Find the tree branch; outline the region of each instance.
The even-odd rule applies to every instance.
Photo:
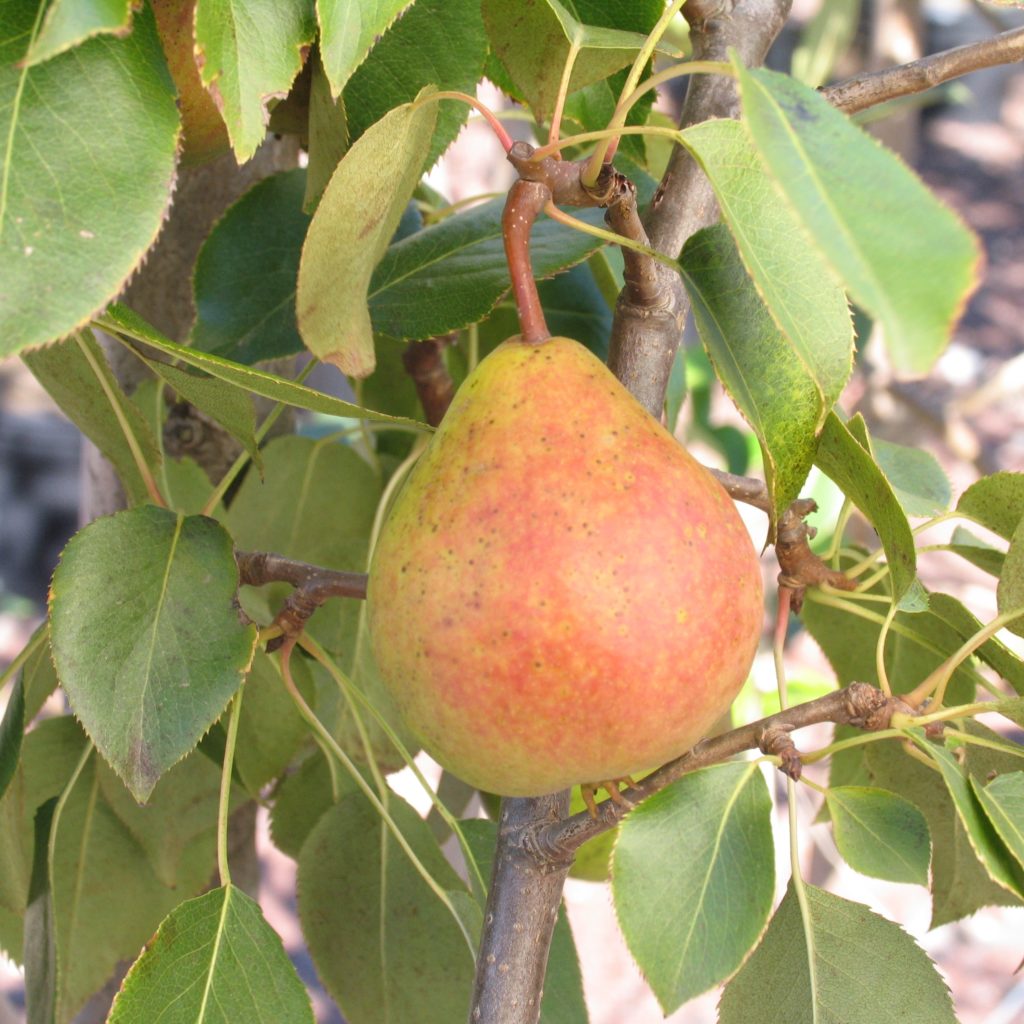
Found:
[[[688,773],[724,761],[746,750],[760,749],[768,753],[779,753],[780,737],[807,726],[827,722],[850,725],[869,731],[878,731],[888,727],[892,714],[897,711],[914,713],[899,697],[888,697],[875,687],[864,683],[854,683],[821,698],[788,709],[699,743],[692,750],[657,770],[635,786],[620,792],[624,802],[608,800],[598,805],[596,817],[583,811],[567,819],[542,825],[536,831],[534,843],[557,863],[577,850],[584,843],[618,824],[633,804],[659,791]]]
[[[906,64],[874,72],[861,74],[822,89],[822,94],[837,108],[847,113],[853,113],[895,98],[916,94],[974,71],[1024,60],[1024,28],[1016,28],[978,42],[967,44],[934,54]]]
[[[454,385],[443,359],[443,348],[454,341],[454,334],[441,337],[409,342],[402,358],[404,367],[414,384],[428,424],[435,427],[440,423],[454,395]]]

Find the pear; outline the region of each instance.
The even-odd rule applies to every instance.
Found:
[[[413,733],[438,762],[471,785],[506,796],[536,796],[576,784],[622,778],[658,766],[690,749],[728,708],[748,674],[761,631],[763,593],[758,559],[746,529],[724,489],[627,391],[595,356],[572,339],[554,337],[535,345],[516,338],[504,342],[468,376],[389,512],[370,564],[367,619],[380,674]]]

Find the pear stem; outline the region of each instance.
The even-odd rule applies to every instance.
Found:
[[[523,340],[532,344],[543,342],[550,337],[533,274],[529,248],[530,234],[537,217],[551,197],[549,189],[540,182],[519,180],[510,189],[502,217],[503,238],[513,293],[520,321]]]

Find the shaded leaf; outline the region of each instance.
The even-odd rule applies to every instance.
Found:
[[[121,390],[98,343],[89,331],[83,331],[65,341],[23,354],[22,360],[67,416],[112,463],[129,499],[134,503],[146,500],[148,493],[128,440],[115,412],[112,401],[125,420],[146,463],[152,471],[159,463],[160,457],[156,439],[140,412]]]
[[[1016,905],[1020,902],[1007,890],[994,882],[976,856],[941,775],[910,757],[903,749],[899,741],[879,741],[866,745],[865,762],[869,785],[882,787],[909,800],[924,813],[932,840],[931,886],[933,906],[931,928],[968,916],[987,905]]]
[[[320,977],[351,1024],[380,1024],[382,1017],[392,1024],[448,1024],[466,1017],[473,978],[473,961],[463,935],[451,915],[419,875],[364,796],[355,794],[345,797],[323,815],[304,845],[299,860],[299,913],[304,935]],[[388,803],[390,813],[421,862],[444,889],[466,891],[434,841],[428,827],[405,802],[392,793]]]
[[[410,0],[317,0],[316,9],[320,33],[320,47],[324,70],[330,83],[332,94],[336,97],[344,87],[353,72],[366,57],[378,39],[388,28],[402,10],[409,5]]]
[[[295,316],[295,293],[301,247],[311,219],[301,210],[306,186],[306,170],[299,168],[268,176],[246,192],[219,220],[201,247],[194,269],[194,287],[197,318],[190,337],[194,347],[246,365],[302,351]]]
[[[997,606],[1000,614],[1007,614],[1019,609],[1024,609],[1024,525],[1018,524],[1010,542],[997,588]],[[1022,615],[1007,623],[1006,628],[1020,636],[1024,636],[1024,610]]]
[[[896,157],[829,104],[823,95],[785,75],[763,69],[746,69],[736,63],[744,120],[763,160],[821,255],[833,266],[854,299],[884,326],[887,347],[898,371],[921,374],[928,371],[943,350],[969,296],[977,284],[981,254],[977,240],[959,219]]]
[[[841,1022],[845,1024],[874,1024],[881,1020],[898,1020],[913,1024],[955,1024],[956,1020],[947,986],[928,957],[901,928],[865,907],[805,884],[806,919],[802,913],[795,886],[791,883],[760,945],[734,980],[726,988],[719,1007],[719,1024],[745,1024],[763,1018],[766,1006],[777,1020]]]
[[[308,995],[282,945],[281,939],[265,920],[258,904],[234,885],[226,885],[180,905],[161,924],[154,939],[130,970],[112,1006],[108,1024],[135,1024],[140,1021],[160,1021],[169,1024],[233,1024],[242,1020],[256,1024],[312,1024],[314,1018]]]
[[[19,672],[15,678],[7,702],[3,717],[0,721],[0,798],[2,798],[15,774],[19,760],[25,724],[25,697],[23,672]]]
[[[103,329],[140,341],[246,391],[285,404],[329,415],[357,417],[401,423],[429,431],[425,424],[365,409],[273,374],[238,364],[214,355],[201,352],[193,348],[176,344],[159,333],[127,307],[114,303],[97,322]]]
[[[311,57],[312,64],[307,131],[307,150],[308,156],[306,186],[302,205],[303,211],[310,214],[314,212],[334,170],[348,146],[349,136],[347,116],[342,98],[333,99],[329,83],[321,61],[321,51],[316,49]]]
[[[987,573],[997,577],[1001,574],[1005,558],[1005,553],[977,536],[963,527],[957,526],[953,531],[951,542],[945,547]]]
[[[830,413],[825,423],[815,461],[825,474],[831,478],[867,518],[879,535],[889,564],[894,598],[899,599],[910,587],[916,577],[916,554],[913,536],[905,515],[890,485],[869,452],[856,440],[850,429],[834,413]]]
[[[488,47],[481,16],[479,0],[417,0],[375,45],[369,58],[353,74],[342,94],[347,115],[350,141],[354,141],[395,107],[411,101],[427,86],[473,94],[481,76]],[[425,163],[431,165],[456,137],[468,118],[471,109],[463,102],[450,100],[429,104],[436,112],[436,121],[428,147]]]
[[[427,102],[417,107],[408,103],[389,111],[348,150],[329,182],[308,230],[298,274],[297,319],[304,342],[314,354],[352,376],[366,377],[374,367],[372,329],[365,301],[373,269],[386,249],[422,171],[436,116],[436,104]]]
[[[315,27],[312,0],[258,0],[196,0],[195,33],[196,57],[203,83],[211,93],[225,121],[234,151],[239,162],[249,159],[263,140],[267,123],[266,100],[285,94],[302,66],[302,49],[314,40]]]
[[[820,386],[786,336],[781,333],[742,264],[728,229],[720,225],[698,232],[689,239],[681,255],[680,264],[702,341],[724,387],[757,436],[764,460],[766,481],[772,504],[771,529],[799,493],[813,462],[816,448],[816,434],[828,409]]]
[[[233,602],[239,579],[230,536],[213,520],[200,516],[186,517],[149,505],[93,521],[68,542],[54,576],[50,594],[51,636],[58,675],[75,712],[103,755],[140,802],[146,799],[161,776],[194,747],[236,691],[251,660],[256,635],[254,627],[242,625]]]
[[[1007,540],[1011,539],[1024,516],[1024,473],[1000,472],[978,480],[964,491],[955,508]]]
[[[389,247],[373,274],[368,294],[374,329],[400,339],[433,337],[483,320],[510,286],[502,236],[501,215],[505,200],[494,200],[444,219]],[[596,238],[540,217],[531,235],[531,262],[536,279],[547,278],[587,258],[602,245]],[[596,225],[604,224],[601,210],[584,210],[577,213],[578,218]]]
[[[306,839],[321,817],[335,803],[330,766],[318,748],[291,774],[287,776],[276,790],[270,821],[271,836],[275,845],[284,853],[297,860]],[[349,775],[338,768],[337,773],[339,797],[355,792],[356,786]]]
[[[32,869],[25,914],[25,936],[24,947],[27,1024],[53,1024],[55,1018],[57,987],[57,967],[53,904],[50,884],[49,861],[49,849],[51,826],[58,801],[58,797],[51,797],[37,809],[34,816]]]
[[[981,785],[977,778],[970,778],[973,792],[1008,850],[1012,853],[1020,867],[1024,868],[1024,772],[1019,771],[996,776],[988,785]]]
[[[873,437],[870,441],[870,449],[876,461],[888,480],[906,515],[918,517],[930,517],[945,511],[951,506],[951,485],[948,477],[936,458],[926,450],[897,444]]]
[[[38,33],[33,40],[23,62],[27,67],[40,63],[81,43],[95,35],[106,33],[122,36],[130,32],[133,9],[130,0],[54,0],[47,9]]]
[[[692,998],[733,974],[757,939],[770,915],[774,891],[774,866],[770,797],[758,764],[740,761],[690,773],[646,800],[624,819],[613,853],[612,874],[616,913],[626,942],[667,1015]],[[678,856],[684,846],[686,857]]]
[[[7,140],[0,175],[0,354],[8,354],[64,336],[85,322],[90,314],[120,290],[160,231],[173,184],[179,120],[150,10],[140,9],[128,38],[97,37],[36,67],[19,67],[41,3],[13,2],[0,6],[0,138]],[[68,125],[88,125],[88,131],[68,130]]]
[[[645,41],[643,34],[584,24],[557,0],[541,0],[534,4],[524,4],[509,0],[484,0],[483,7],[485,25],[493,49],[528,103],[538,123],[550,119],[571,44],[576,43],[580,51],[575,61],[568,88],[570,93],[602,80],[632,62]]]
[[[930,840],[927,823],[921,811],[907,800],[885,790],[854,786],[830,787],[826,794],[827,806],[833,826],[833,834],[840,853],[850,866],[863,874],[896,882],[907,882],[927,885],[930,856]]]

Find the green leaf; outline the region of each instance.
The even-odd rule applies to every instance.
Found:
[[[948,477],[936,458],[926,450],[893,443],[877,438],[871,438],[870,449],[881,470],[889,481],[897,498],[907,516],[922,517],[931,517],[949,509],[951,502],[951,485]]]
[[[53,1024],[55,1017],[57,986],[57,968],[54,917],[49,868],[49,845],[52,820],[58,801],[58,797],[52,797],[36,809],[34,819],[32,868],[25,913],[25,938],[24,945],[27,1024]]]
[[[774,862],[771,826],[771,801],[760,767],[754,762],[736,762],[693,772],[646,800],[624,820],[613,854],[612,871],[615,908],[626,942],[666,1015],[734,972],[758,938],[770,914],[774,892]]]
[[[307,124],[307,150],[308,156],[306,185],[302,206],[303,211],[309,214],[314,212],[333,172],[348,146],[349,132],[346,111],[342,97],[333,100],[329,83],[322,64],[319,50],[314,50],[311,60],[312,66]]]
[[[200,516],[184,517],[149,505],[92,522],[69,542],[55,571],[50,596],[51,634],[57,673],[75,712],[100,751],[140,802],[144,802],[161,776],[194,747],[236,691],[251,660],[256,638],[255,628],[243,625],[233,604],[239,578],[231,539],[217,522]]]
[[[1024,473],[1001,472],[983,478],[971,485],[961,496],[955,509],[970,517],[976,522],[1007,540],[1011,539],[1024,516]]]
[[[211,93],[225,121],[234,151],[239,162],[249,159],[263,140],[267,123],[266,100],[286,94],[302,65],[303,48],[312,42],[316,30],[311,0],[197,0],[195,13],[196,59],[203,83]]]
[[[26,660],[22,668],[21,675],[25,698],[24,717],[26,724],[32,722],[51,694],[57,689],[58,683],[51,655],[48,631],[48,623],[44,622],[30,638],[29,645],[36,644],[35,649]]]
[[[536,120],[542,123],[550,118],[571,44],[575,41],[581,49],[574,64],[568,88],[570,93],[602,80],[632,62],[645,40],[642,34],[584,24],[557,0],[541,0],[533,4],[524,4],[509,0],[483,0],[484,20],[492,48],[525,98]]]
[[[909,730],[908,735],[917,747],[937,764],[973,850],[992,880],[1019,898],[1024,897],[1024,869],[1015,862],[990,821],[985,815],[973,790],[968,774],[948,749],[925,740],[918,730]]]
[[[283,852],[297,861],[303,845],[320,818],[334,803],[331,768],[325,756],[317,749],[293,772],[286,777],[276,789],[270,821],[271,836],[274,844]],[[356,785],[349,775],[338,768],[339,797],[355,792]]]
[[[168,1024],[232,1024],[243,1021],[255,1024],[312,1024],[314,1019],[309,997],[284,949],[280,938],[265,920],[258,904],[234,885],[226,885],[180,905],[160,925],[158,933],[128,973],[112,1007],[108,1024],[129,1024],[159,1020]]]
[[[473,981],[473,960],[457,923],[420,876],[364,796],[354,794],[344,798],[324,814],[303,847],[299,862],[299,913],[303,931],[318,974],[351,1024],[380,1024],[382,1018],[393,1024],[446,1024],[466,1018]],[[436,844],[426,824],[403,800],[391,793],[388,803],[389,812],[420,861],[444,890],[466,890]]]
[[[807,884],[803,885],[807,910],[802,912],[795,885],[791,883],[760,945],[734,980],[726,988],[719,1006],[719,1024],[743,1024],[762,1019],[769,1006],[774,1020],[838,1022],[845,1024],[872,1024],[884,1020],[920,1024],[957,1024],[946,983],[926,955],[900,927],[864,907]]]
[[[1024,520],[1015,530],[1007,552],[997,588],[997,605],[1000,614],[1007,614],[1019,609],[1024,609]],[[1024,636],[1024,612],[1022,616],[1014,619],[1007,624],[1006,628],[1020,636]]]
[[[257,795],[263,786],[283,773],[302,742],[310,732],[285,688],[274,658],[258,652],[245,684],[245,696],[238,728],[238,741],[235,756],[235,766],[239,776],[252,794]],[[308,704],[315,706],[314,688],[307,666],[300,658],[292,658],[291,665],[296,684]]]
[[[115,303],[95,322],[103,329],[142,342],[248,392],[289,405],[334,416],[356,417],[404,424],[428,431],[432,429],[419,422],[372,411],[266,372],[249,367],[172,342],[158,332],[127,307]]]
[[[215,832],[219,802],[220,770],[210,759],[196,751],[170,770],[155,787],[144,807],[140,807],[113,771],[104,762],[97,766],[100,789],[106,802],[143,850],[152,869],[161,883],[172,889],[182,884],[187,888],[187,876],[196,860],[208,865],[201,877],[207,880],[215,865]],[[233,806],[239,803],[240,790],[233,793]]]
[[[510,286],[502,236],[501,219],[504,200],[495,200],[446,218],[390,246],[374,272],[367,292],[374,329],[400,339],[432,337],[476,323],[487,315]],[[541,217],[531,235],[531,262],[536,279],[547,278],[587,258],[603,244],[595,238]],[[594,225],[604,224],[602,210],[587,210],[578,212],[578,218]]]
[[[975,854],[941,775],[913,759],[903,750],[901,741],[876,741],[865,747],[865,765],[868,785],[881,787],[908,799],[924,813],[932,840],[931,886],[933,902],[931,928],[965,917],[988,905],[1016,905],[1020,902],[1004,888],[993,882]]]
[[[559,907],[551,942],[541,1004],[540,1024],[579,1024],[588,1020],[578,956],[564,907]],[[497,823],[480,818],[461,821],[460,826],[484,879],[490,879],[497,842]],[[486,894],[480,894],[481,908],[486,903]]]
[[[835,413],[830,413],[825,423],[815,461],[821,470],[835,482],[869,520],[880,537],[889,566],[894,598],[899,599],[910,587],[916,576],[916,553],[913,536],[905,515],[889,483],[873,458]],[[856,425],[859,416],[850,425]]]
[[[910,802],[886,790],[854,786],[830,788],[825,795],[833,827],[835,841],[840,853],[850,866],[863,874],[896,882],[906,882],[927,885],[930,856],[930,841],[927,823],[921,811]]]
[[[192,846],[187,856],[188,864],[181,872],[173,889],[162,884],[156,877],[142,848],[102,797],[96,757],[89,760],[64,805],[56,831],[54,856],[50,866],[55,918],[58,971],[57,1024],[66,1024],[94,992],[101,988],[120,961],[132,957],[151,936],[162,917],[183,898],[191,895],[208,882],[211,870],[209,847]],[[116,879],[116,898],[112,898],[111,879]]]
[[[54,0],[46,11],[42,24],[23,61],[24,66],[35,65],[82,43],[87,39],[106,32],[122,37],[130,32],[133,10],[130,0]]]
[[[115,412],[124,418],[150,470],[160,463],[159,449],[151,429],[135,405],[127,399],[116,380],[102,350],[90,331],[82,331],[72,338],[22,355],[22,360],[63,411],[112,463],[131,501],[136,504],[147,499],[148,493],[124,430]]]
[[[220,425],[243,446],[258,467],[262,470],[262,461],[255,434],[256,426],[254,405],[251,397],[228,383],[195,370],[187,370],[159,360],[145,359],[146,364],[159,377],[172,387],[179,397],[206,414]]]
[[[687,241],[679,261],[702,342],[724,387],[756,434],[763,455],[766,481],[772,505],[771,529],[800,492],[814,459],[817,433],[828,410],[821,387],[787,337],[781,333],[742,264],[729,231],[722,224],[698,232]]]
[[[740,254],[768,309],[794,350],[790,360],[803,361],[805,377],[819,390],[815,433],[819,432],[826,416],[843,389],[852,369],[854,335],[846,298],[836,278],[824,262],[809,252],[805,231],[781,196],[741,124],[731,120],[711,120],[687,129],[681,138],[707,172]]]
[[[1024,694],[1024,661],[996,638],[992,637],[975,650],[974,655],[991,667],[1012,686],[1016,692]],[[955,631],[963,642],[971,638],[983,627],[980,621],[957,600],[946,594],[935,593],[930,595],[930,610]]]
[[[945,548],[957,554],[977,567],[999,578],[1004,564],[1005,553],[961,526],[955,526],[951,541]]]
[[[306,170],[299,168],[272,175],[257,183],[232,205],[214,227],[201,247],[194,269],[194,287],[197,318],[191,334],[191,342],[197,349],[248,365],[301,351],[302,345],[295,319],[295,292],[301,247],[311,219],[301,210],[306,186]]]
[[[138,12],[131,35],[122,40],[103,35],[34,68],[17,65],[39,24],[43,3],[11,2],[0,7],[0,136],[6,143],[0,166],[0,356],[62,337],[84,323],[95,310],[121,290],[160,230],[173,187],[179,120],[150,9]],[[69,130],[69,126],[87,126],[87,130]]]
[[[20,760],[15,775],[0,803],[0,947],[15,961],[23,960],[23,920],[30,883],[33,860],[34,812],[46,800],[61,794],[80,756],[86,738],[75,721],[68,715],[42,721],[24,737]]]
[[[25,703],[24,674],[22,670],[15,678],[0,724],[0,798],[2,798],[13,778],[19,761],[25,723]]]
[[[790,77],[762,69],[746,69],[736,62],[744,120],[763,159],[817,249],[837,272],[855,301],[882,323],[890,356],[899,372],[926,373],[937,359],[978,280],[981,252],[976,238],[950,209],[941,203],[902,162],[837,111],[820,94]]]
[[[307,346],[317,357],[335,364],[346,374],[363,378],[373,371],[374,361],[371,323],[365,300],[374,266],[381,258],[421,175],[436,117],[436,104],[427,101],[418,107],[407,103],[390,111],[349,149],[329,182],[308,230],[299,269],[297,299],[298,327]]]
[[[362,63],[381,35],[387,30],[398,15],[409,4],[409,0],[317,0],[316,9],[320,32],[320,49],[324,70],[330,83],[332,95],[337,97],[356,68]]]
[[[443,91],[458,91],[472,95],[481,76],[488,47],[480,12],[480,0],[417,0],[381,38],[366,61],[353,74],[343,93],[350,141],[354,141],[394,108],[414,100],[423,88],[431,86]],[[455,138],[468,118],[471,109],[462,101],[445,101],[440,105],[430,102],[438,117],[429,144],[425,163],[431,166]]]
[[[1016,859],[1019,866],[1024,867],[1024,772],[1014,772],[998,776],[983,787],[977,778],[971,778],[973,792],[1007,848]]]

